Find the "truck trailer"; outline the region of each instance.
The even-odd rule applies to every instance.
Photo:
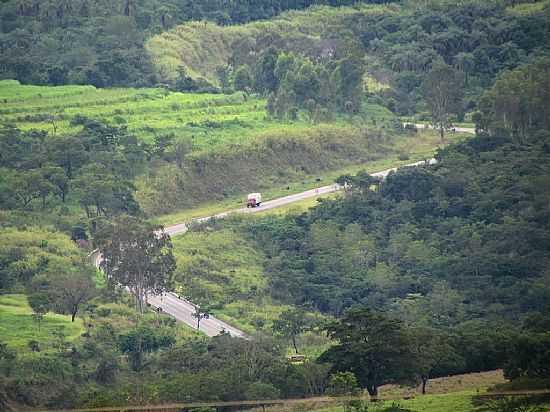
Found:
[[[260,206],[262,201],[261,197],[261,193],[252,193],[248,195],[247,200],[247,208],[251,208],[258,207]]]

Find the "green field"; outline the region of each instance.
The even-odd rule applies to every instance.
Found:
[[[0,122],[14,124],[22,130],[44,130],[51,134],[64,134],[77,133],[82,127],[74,122],[80,116],[105,121],[113,125],[126,126],[130,132],[147,142],[152,142],[155,136],[172,133],[180,137],[187,137],[193,141],[193,149],[197,151],[221,145],[251,143],[259,135],[274,133],[284,135],[288,132],[304,132],[312,126],[304,118],[291,123],[283,123],[267,116],[265,99],[236,93],[231,95],[215,94],[178,93],[159,88],[149,88],[99,89],[92,86],[44,86],[22,85],[13,80],[2,80],[0,84]],[[391,113],[380,106],[365,105],[361,117],[366,114],[378,119],[392,119]],[[350,119],[341,118],[336,124],[346,125]]]
[[[69,316],[61,315],[49,313],[44,316],[39,328],[38,324],[32,317],[32,310],[28,304],[26,296],[19,294],[13,294],[9,295],[0,295],[0,335],[2,338],[2,342],[19,351],[28,351],[28,341],[34,340],[39,342],[42,349],[50,348],[54,343],[56,338],[53,333],[57,330],[62,330],[67,340],[76,339],[84,330],[82,324],[82,320],[77,318],[73,324]]]
[[[81,127],[70,123],[77,115],[106,121],[112,124],[128,126],[128,130],[147,142],[151,142],[156,135],[175,133],[179,136],[187,136],[193,140],[194,148],[198,150],[215,146],[219,144],[232,144],[247,142],[260,131],[267,131],[286,127],[274,121],[266,120],[265,100],[253,97],[246,98],[240,93],[231,95],[215,94],[186,94],[169,92],[163,89],[97,89],[92,86],[64,86],[54,87],[21,85],[16,81],[0,81],[0,99],[3,103],[0,110],[1,122],[13,123],[22,130],[37,129],[59,134],[77,133]],[[296,128],[307,127],[307,124],[299,122],[288,127]]]

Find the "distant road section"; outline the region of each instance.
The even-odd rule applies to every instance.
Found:
[[[192,219],[190,223],[202,223],[212,219],[222,219],[232,214],[243,213],[241,214],[260,213],[272,209],[284,206],[307,199],[317,197],[321,195],[339,191],[344,188],[336,183],[331,185],[324,186],[299,193],[263,202],[261,206],[256,208],[245,208],[236,209],[205,217]],[[166,227],[164,231],[172,236],[180,235],[188,231],[188,223],[182,223]],[[392,168],[371,174],[374,176],[385,178],[389,173],[399,168]],[[413,163],[401,167],[409,167],[422,165],[426,163],[425,160]],[[429,159],[427,163],[432,164],[437,161],[434,159]]]
[[[254,208],[247,208],[245,207],[191,220],[191,223],[198,223],[205,222],[211,219],[221,219],[233,214],[240,213],[245,214],[258,213],[307,199],[317,197],[324,194],[336,192],[344,189],[341,185],[333,184],[264,202],[260,207]],[[148,296],[148,302],[152,307],[157,308],[170,315],[179,321],[184,323],[194,328],[197,326],[197,320],[193,316],[197,307],[193,303],[178,296],[172,292],[168,292],[160,296]],[[207,335],[211,337],[219,335],[222,332],[227,332],[236,337],[246,338],[246,334],[242,331],[212,316],[207,319],[202,319],[200,323],[200,330]],[[165,232],[173,236],[184,234],[189,228],[187,223],[173,225],[165,228]],[[426,161],[421,161],[409,164],[401,167],[409,167],[436,163],[436,159],[430,159]],[[96,250],[90,257],[98,268],[102,260],[101,254]],[[385,178],[390,172],[397,170],[397,168],[392,168],[371,174],[374,176]]]
[[[475,128],[454,127],[453,127],[451,131],[457,132],[461,133],[476,134]],[[435,129],[432,125],[428,124],[421,124],[407,123],[402,124],[405,126],[409,125],[413,125],[418,129]],[[447,133],[450,130],[446,130]]]
[[[148,297],[148,303],[155,308],[161,308],[162,311],[172,316],[178,320],[192,327],[196,328],[198,320],[191,315],[195,312],[195,305],[187,300],[182,299],[172,292],[168,292],[161,296],[152,296]],[[230,333],[234,337],[246,338],[245,333],[212,316],[207,319],[205,318],[200,321],[200,330],[210,337],[218,335],[223,331]]]

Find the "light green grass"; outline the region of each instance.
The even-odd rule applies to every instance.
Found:
[[[265,99],[253,96],[245,97],[241,92],[231,95],[182,93],[172,92],[158,88],[98,89],[92,86],[44,86],[22,85],[13,80],[0,81],[0,116],[3,123],[11,123],[23,130],[42,130],[52,134],[74,134],[79,132],[83,126],[70,124],[77,115],[104,121],[114,125],[126,126],[130,132],[147,142],[153,142],[155,136],[172,134],[192,140],[194,152],[209,149],[224,145],[236,145],[253,143],[259,135],[274,133],[284,136],[291,132],[304,133],[313,126],[304,117],[294,122],[282,122],[268,117]],[[370,104],[363,107],[361,118],[375,118],[382,121],[394,118],[390,111],[380,106]],[[351,120],[344,116],[337,119],[334,124],[346,127]]]
[[[464,391],[460,392],[444,394],[419,396],[413,399],[394,401],[384,401],[383,406],[387,408],[393,404],[397,404],[404,408],[408,409],[415,412],[474,412],[478,410],[472,403],[472,398],[479,393],[476,391]],[[337,406],[321,409],[317,409],[316,412],[345,412],[344,406]],[[541,405],[545,411],[550,411],[550,404]],[[382,405],[377,404],[378,408],[382,408]],[[374,412],[380,409],[374,409],[373,409]]]
[[[472,391],[466,391],[464,392],[453,393],[438,395],[427,395],[408,400],[392,401],[385,401],[383,404],[384,407],[388,407],[395,403],[403,407],[416,412],[474,412],[474,407],[472,404],[472,396],[476,393]],[[327,408],[319,409],[315,412],[345,412],[344,406],[337,406]],[[383,407],[379,402],[375,407],[380,408]],[[381,409],[372,409],[375,411]]]
[[[97,89],[92,86],[61,86],[57,87],[20,85],[17,81],[0,81],[0,99],[3,103],[0,112],[3,122],[12,123],[22,130],[36,129],[59,134],[77,133],[82,126],[72,126],[70,121],[78,115],[101,120],[114,124],[127,126],[128,130],[147,142],[152,142],[155,135],[174,133],[192,139],[195,151],[223,144],[238,144],[253,140],[259,130],[263,131],[307,127],[306,122],[297,122],[291,125],[282,124],[267,119],[264,99],[252,97],[245,99],[241,92],[233,95],[211,94],[171,93],[163,89],[148,88],[144,89]]]
[[[32,318],[32,310],[29,306],[25,295],[17,294],[0,295],[0,341],[19,351],[23,351],[28,350],[28,342],[32,340],[38,341],[43,349],[49,347],[55,339],[53,332],[58,328],[62,328],[68,340],[73,340],[82,334],[84,330],[81,320],[77,318],[75,322],[71,322],[70,316],[61,315],[50,313],[46,314],[43,319],[39,330],[38,325]]]

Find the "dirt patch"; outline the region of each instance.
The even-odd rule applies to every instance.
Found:
[[[473,373],[458,375],[433,379],[429,381],[426,390],[427,394],[441,394],[471,390],[475,390],[480,393],[485,391],[489,387],[497,384],[501,384],[507,382],[503,375],[502,369],[496,371]],[[412,397],[421,393],[421,386],[415,387],[407,387],[396,385],[385,385],[379,388],[380,398],[386,398],[393,399],[399,397]]]

